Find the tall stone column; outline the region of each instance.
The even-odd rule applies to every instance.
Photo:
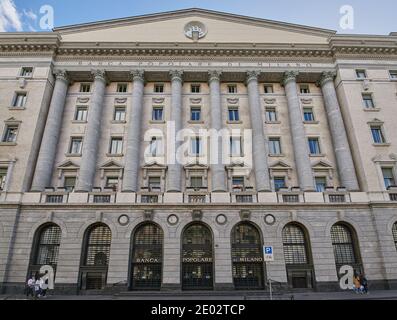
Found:
[[[220,80],[221,72],[217,71],[210,71],[209,74],[210,96],[211,122],[211,129],[215,130],[218,132],[222,129],[223,125],[221,102],[220,85]],[[218,192],[227,191],[226,180],[226,174],[224,165],[222,163],[222,153],[223,149],[218,137],[217,150],[217,160],[215,164],[211,164],[212,190],[214,192]]]
[[[138,180],[140,165],[141,132],[142,115],[143,105],[144,81],[144,71],[140,70],[135,70],[131,72],[133,82],[132,101],[128,127],[128,135],[126,143],[126,151],[123,184],[123,192],[137,192],[139,188],[138,184]]]
[[[267,191],[271,190],[270,184],[268,163],[267,159],[268,155],[268,149],[267,140],[265,137],[264,132],[262,110],[260,102],[258,79],[260,72],[256,71],[251,71],[247,73],[247,83],[249,104],[251,123],[253,134],[252,147],[254,170],[255,170],[256,188],[258,192]]]
[[[105,90],[107,81],[105,71],[101,70],[96,70],[92,72],[94,79],[94,90],[91,98],[91,102],[88,113],[88,117],[86,131],[83,142],[81,166],[80,165],[79,177],[76,189],[79,192],[91,192],[93,185],[96,171],[98,150],[98,146],[101,133],[101,123],[103,106]]]
[[[288,104],[289,116],[292,139],[297,173],[301,190],[306,191],[313,191],[315,190],[313,173],[310,160],[307,140],[303,123],[301,108],[297,90],[296,77],[299,72],[289,71],[284,74],[283,83],[285,88]]]
[[[43,191],[46,187],[50,187],[56,153],[62,122],[63,114],[69,83],[67,72],[64,69],[56,72],[56,79],[48,114],[37,162],[31,189],[33,191]]]
[[[329,124],[339,172],[339,176],[342,186],[346,187],[349,191],[359,191],[359,186],[350,148],[347,137],[346,129],[343,120],[335,88],[334,81],[335,73],[331,72],[324,72],[321,77],[320,82],[322,90],[328,121]]]
[[[175,132],[175,137],[178,132],[182,129],[182,96],[183,72],[178,70],[170,71],[171,81],[172,86],[171,107],[171,120],[174,124]],[[171,163],[168,165],[167,182],[167,192],[179,192],[183,189],[181,187],[182,165],[178,161],[176,154],[177,150],[181,143],[178,141],[171,141],[169,136],[167,139],[169,143],[174,144],[175,163]]]

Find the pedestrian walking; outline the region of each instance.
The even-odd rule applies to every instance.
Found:
[[[41,295],[40,292],[40,280],[38,277],[36,281],[35,280],[34,289],[34,294],[36,295],[34,295],[37,300],[38,297],[39,299]]]
[[[353,283],[354,285],[353,290],[358,294],[363,292],[362,284],[361,283],[360,278],[356,273],[353,278]]]
[[[45,298],[46,294],[48,287],[48,279],[45,279],[44,276],[40,278],[40,296]]]
[[[363,291],[366,295],[367,294],[369,293],[368,288],[368,281],[364,273],[362,274],[361,274],[360,278],[360,282],[363,287]]]
[[[27,282],[26,292],[26,296],[29,297],[31,296],[34,297],[34,289],[35,281],[36,281],[34,276],[33,276],[29,277],[29,278]]]

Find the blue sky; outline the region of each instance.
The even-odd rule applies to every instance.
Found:
[[[54,27],[137,15],[195,7],[221,11],[256,17],[336,30],[340,33],[387,34],[397,30],[397,20],[395,16],[397,9],[397,0],[391,0],[298,0],[174,0],[114,0],[108,1],[100,0],[0,0],[0,31],[41,31],[39,23],[41,17],[40,8],[44,5],[51,5],[54,10]],[[350,5],[354,10],[354,29],[341,30],[340,23],[341,15],[340,8],[345,5]]]

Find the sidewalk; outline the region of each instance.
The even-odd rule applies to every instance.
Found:
[[[343,292],[308,292],[296,293],[276,294],[273,296],[273,300],[397,300],[397,290],[378,290],[376,291],[372,291],[368,294],[357,294],[351,291]],[[165,296],[155,292],[152,295],[142,294],[137,293],[130,296],[125,296],[83,295],[54,296],[50,295],[39,300],[197,300],[195,296],[190,294],[185,296],[183,294],[169,295]],[[270,300],[269,294],[265,291],[263,295],[251,295],[248,293],[244,293],[240,294],[235,292],[225,292],[224,296],[217,293],[218,294],[205,296],[205,300]],[[29,300],[23,295],[0,295],[0,300]],[[204,297],[200,296],[200,300]]]

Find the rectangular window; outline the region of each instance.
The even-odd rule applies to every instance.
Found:
[[[274,177],[274,187],[276,192],[278,192],[281,188],[285,188],[286,187],[285,178],[286,177]]]
[[[191,93],[200,93],[200,85],[196,84],[192,84],[194,85],[191,85]]]
[[[312,122],[315,121],[313,110],[312,108],[305,108],[303,109],[304,121],[308,122]]]
[[[365,79],[367,78],[366,71],[361,69],[357,69],[356,71],[356,75],[357,79]]]
[[[242,156],[242,150],[241,137],[230,137],[230,155],[233,156]]]
[[[66,191],[71,192],[75,187],[76,181],[76,177],[74,176],[70,177],[65,177],[64,182],[64,187]]]
[[[318,138],[309,138],[308,141],[310,153],[312,155],[317,155],[321,154],[320,146]]]
[[[120,93],[126,93],[128,90],[128,84],[122,83],[121,83],[117,85],[117,92]]]
[[[316,191],[319,192],[324,192],[327,186],[327,181],[326,177],[315,177]]]
[[[117,177],[107,177],[106,180],[106,187],[109,188],[114,188],[112,189],[117,190],[118,185],[119,181],[119,178]]]
[[[382,131],[382,127],[380,126],[371,126],[371,131],[373,139],[373,142],[377,144],[385,143],[385,139]]]
[[[374,103],[372,94],[362,94],[363,101],[365,109],[366,108],[375,108],[375,104]]]
[[[77,106],[76,108],[75,119],[73,120],[80,121],[85,121],[87,120],[88,108],[85,106]]]
[[[229,108],[228,113],[229,117],[229,121],[234,122],[236,122],[240,120],[239,115],[239,109],[234,107],[233,108]]]
[[[2,142],[7,142],[12,143],[16,142],[16,139],[18,131],[18,125],[7,125],[5,129],[5,130]]]
[[[163,93],[164,91],[164,85],[162,84],[155,84],[154,87],[154,92],[157,93]]]
[[[161,179],[160,177],[152,176],[151,178],[150,176],[148,182],[149,190],[158,190],[160,189],[160,185]]]
[[[150,144],[150,152],[151,156],[155,157],[161,155],[163,151],[162,148],[162,139],[159,137],[152,137]]]
[[[119,107],[115,107],[114,116],[114,121],[119,121],[121,122],[126,120],[126,107],[120,106]]]
[[[274,90],[273,85],[264,85],[264,93],[266,94],[270,94],[274,93]]]
[[[190,186],[194,188],[199,188],[203,187],[203,177],[195,176],[197,177],[191,177],[190,180]]]
[[[200,121],[201,119],[201,108],[199,107],[191,107],[191,119],[189,120],[194,121]]]
[[[111,140],[110,148],[110,152],[109,153],[113,155],[117,155],[122,154],[123,150],[123,138],[119,137],[112,137]]]
[[[309,85],[300,85],[300,93],[303,94],[309,94],[310,92]]]
[[[269,107],[265,109],[266,115],[266,121],[269,122],[276,122],[277,120],[277,115],[276,108],[269,108]]]
[[[82,138],[80,137],[73,137],[71,140],[70,148],[69,153],[72,154],[81,154],[82,152]]]
[[[195,137],[191,139],[191,154],[195,155],[199,155],[202,154],[202,142],[201,138],[197,137]]]
[[[25,106],[27,98],[27,94],[25,93],[16,93],[14,99],[12,106],[16,108],[21,108]]]
[[[390,187],[391,186],[395,186],[395,181],[393,172],[393,168],[382,168],[382,172],[384,180],[385,187],[386,189]]]
[[[237,85],[228,85],[228,93],[231,94],[236,94],[237,92]]]
[[[397,80],[397,70],[391,70],[390,72],[389,70],[390,78],[390,79],[395,80]]]
[[[232,179],[232,184],[233,188],[238,187],[244,188],[244,177],[238,176],[234,176]]]
[[[153,107],[152,118],[153,121],[162,121],[163,119],[163,107]]]
[[[21,76],[24,77],[32,77],[33,73],[33,67],[22,67],[21,72]]]
[[[6,181],[8,168],[6,168],[2,167],[1,169],[0,167],[0,191],[3,191],[4,190]]]
[[[80,85],[80,92],[83,93],[89,93],[91,90],[91,84],[83,83],[81,84]]]
[[[272,155],[280,155],[281,153],[281,145],[280,138],[269,138],[269,153]]]

